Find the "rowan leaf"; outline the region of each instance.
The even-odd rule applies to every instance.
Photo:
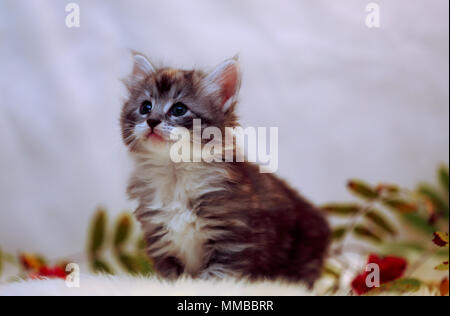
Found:
[[[113,274],[113,271],[106,262],[105,262],[102,260],[97,258],[93,260],[92,267],[92,268],[95,273]]]
[[[118,254],[118,259],[122,266],[128,273],[136,275],[150,275],[153,271],[153,266],[151,262],[147,257],[141,255],[133,256],[123,253]]]
[[[425,247],[420,243],[410,242],[401,242],[391,241],[387,243],[384,243],[380,252],[380,254],[387,256],[393,254],[399,255],[405,257],[409,256],[412,252],[417,253],[421,253],[425,251]]]
[[[328,204],[322,207],[323,210],[333,215],[340,216],[350,216],[354,215],[358,213],[361,207],[357,204],[351,203],[335,203],[331,204]]]
[[[442,247],[448,247],[449,245],[449,238],[448,233],[438,232],[434,232],[433,237],[433,241],[437,246]]]
[[[137,263],[133,257],[129,255],[124,253],[120,253],[119,255],[118,253],[118,259],[121,264],[127,271],[128,272],[132,274],[137,274],[139,269],[137,265]]]
[[[402,293],[408,293],[415,292],[419,290],[422,284],[420,280],[412,278],[401,278],[381,285],[379,288],[375,288],[367,293],[370,295],[378,294],[387,292]]]
[[[436,256],[442,258],[448,258],[450,253],[449,251],[449,247],[444,247],[440,248],[436,253]]]
[[[446,190],[447,194],[449,193],[449,169],[445,166],[441,166],[438,171],[438,175],[439,181],[442,187]]]
[[[124,243],[128,240],[132,232],[132,222],[131,218],[129,214],[125,213],[120,216],[117,222],[115,230],[114,239],[114,245],[117,249],[118,248],[122,247]]]
[[[403,219],[404,219],[412,225],[427,235],[432,234],[436,231],[436,227],[432,224],[426,219],[419,214],[417,213],[404,213],[406,214],[401,214]]]
[[[377,226],[392,236],[394,236],[398,233],[396,231],[386,218],[379,213],[379,212],[375,210],[370,210],[372,211],[367,212],[365,216],[370,221]]]
[[[378,185],[377,185],[375,189],[379,194],[383,193],[392,194],[396,194],[400,192],[400,188],[396,185],[392,184],[382,183]]]
[[[389,198],[387,199],[383,199],[383,204],[389,208],[395,211],[397,211],[404,214],[409,213],[416,212],[418,208],[416,204],[399,199],[393,198]]]
[[[102,208],[98,208],[95,215],[91,226],[90,236],[89,253],[93,256],[99,251],[100,251],[104,244],[106,232],[107,217],[106,210]]]
[[[145,276],[154,273],[154,270],[152,262],[145,256],[137,256],[136,259],[135,259],[139,268],[139,273]]]
[[[347,228],[343,226],[338,226],[340,227],[335,227],[332,232],[332,240],[333,240],[337,241],[342,239],[345,235],[346,231],[347,233]]]
[[[323,268],[323,273],[328,275],[336,279],[340,279],[341,275],[340,271],[338,271],[338,269],[329,264],[326,264]]]
[[[367,239],[375,243],[381,243],[382,241],[382,239],[369,229],[361,225],[356,225],[353,232],[356,236],[366,239]]]
[[[373,188],[368,184],[360,180],[350,180],[348,183],[348,187],[351,192],[364,199],[369,200],[373,200],[379,197],[379,193]]]
[[[417,190],[417,192],[424,196],[433,204],[434,208],[437,213],[446,216],[448,219],[449,210],[449,206],[447,202],[442,198],[440,193],[438,192],[428,184],[420,184]]]
[[[17,258],[15,256],[5,252],[2,253],[3,257],[3,261],[10,264],[15,265],[17,265]]]
[[[448,271],[449,269],[449,261],[444,261],[446,262],[443,262],[434,268],[435,270],[442,271]]]
[[[1,276],[3,269],[3,253],[1,249],[0,250],[0,276]]]

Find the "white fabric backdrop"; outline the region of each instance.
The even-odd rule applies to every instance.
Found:
[[[17,249],[41,252],[57,257],[80,251],[85,245],[87,224],[96,206],[105,205],[114,214],[132,206],[124,194],[130,163],[120,137],[118,117],[125,90],[119,81],[131,68],[128,48],[142,51],[157,61],[174,66],[211,66],[240,52],[243,74],[240,113],[245,126],[278,126],[280,135],[279,172],[316,203],[350,198],[344,186],[348,177],[358,177],[370,181],[390,181],[412,187],[418,180],[432,180],[438,162],[448,163],[449,144],[448,41],[448,0],[416,0],[378,1],[381,7],[381,29],[370,29],[365,26],[365,6],[370,1],[294,0],[272,1],[250,0],[215,1],[197,0],[160,1],[122,0],[75,1],[81,7],[81,28],[65,28],[65,1],[37,0],[0,0],[0,247],[12,251]]]

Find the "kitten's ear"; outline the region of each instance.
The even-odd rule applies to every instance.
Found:
[[[131,80],[135,82],[137,82],[143,79],[152,73],[155,72],[155,69],[148,59],[142,54],[136,52],[132,52],[133,54],[133,58],[134,62],[133,69],[131,76]]]
[[[240,86],[240,74],[238,56],[232,58],[224,61],[208,74],[206,76],[203,80],[203,86],[205,94],[216,97],[220,100],[220,105],[224,112],[236,101]]]

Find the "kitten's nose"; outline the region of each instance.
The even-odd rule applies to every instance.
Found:
[[[155,127],[162,122],[160,121],[162,120],[158,120],[150,119],[148,121],[147,119],[147,124],[153,129]]]

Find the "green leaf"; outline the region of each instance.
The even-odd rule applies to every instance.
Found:
[[[353,233],[357,236],[362,238],[367,239],[375,243],[381,243],[382,241],[382,239],[369,229],[361,225],[357,225],[354,229]]]
[[[426,249],[425,248],[421,243],[407,242],[390,242],[383,245],[383,249],[381,254],[386,256],[391,255],[405,255],[405,257],[408,252],[422,252]]]
[[[408,293],[415,292],[419,290],[422,284],[420,280],[412,278],[401,278],[381,285],[379,288],[375,288],[368,292],[367,295],[373,295],[382,293],[386,292],[403,293]]]
[[[128,272],[132,274],[137,274],[139,269],[136,262],[135,258],[124,253],[119,253],[118,255],[118,259],[121,264],[127,271]]]
[[[340,240],[344,237],[346,232],[347,232],[347,228],[342,226],[341,226],[333,229],[332,234],[332,240],[334,240],[336,241]]]
[[[438,214],[442,214],[448,218],[449,211],[449,207],[448,204],[441,196],[437,191],[427,184],[422,184],[418,186],[417,192],[418,192],[424,196],[430,201],[431,201],[435,209],[435,210]]]
[[[416,213],[405,213],[407,214],[402,214],[402,218],[408,222],[414,227],[419,230],[428,235],[432,234],[437,230],[435,226],[429,223],[429,221],[420,215]]]
[[[435,267],[434,269],[440,271],[448,271],[449,269],[449,261],[446,261],[442,263]]]
[[[417,205],[414,204],[403,200],[397,199],[383,199],[383,204],[392,209],[401,213],[409,213],[416,212],[417,210]]]
[[[113,272],[109,265],[100,259],[97,258],[96,260],[95,258],[92,264],[92,268],[95,273],[100,273],[113,274]]]
[[[447,194],[449,193],[449,169],[445,166],[441,166],[438,171],[438,175],[439,181],[442,187],[446,190]]]
[[[449,247],[443,247],[445,248],[441,248],[436,252],[436,256],[439,257],[448,258],[450,253],[449,251]]]
[[[132,230],[132,222],[131,218],[129,214],[122,214],[118,220],[115,231],[114,240],[114,245],[117,249],[118,248],[122,247],[123,245],[128,239],[131,234]]]
[[[407,213],[412,213],[417,211],[417,205],[400,199],[383,199],[383,204],[389,208],[395,211],[397,211],[404,214]]]
[[[89,251],[91,256],[95,256],[96,253],[102,249],[105,240],[106,230],[107,219],[106,210],[102,208],[98,208],[93,220],[91,228],[90,237]]]
[[[340,279],[341,275],[340,271],[336,268],[330,265],[331,264],[326,264],[323,268],[323,273],[328,275],[336,279]]]
[[[396,185],[392,184],[382,183],[378,185],[377,185],[375,189],[378,193],[385,193],[393,195],[398,193],[400,192],[400,188]]]
[[[328,204],[322,207],[323,210],[333,215],[342,216],[350,216],[354,215],[358,213],[360,209],[360,206],[356,204],[352,203],[334,203],[332,204]]]
[[[13,255],[3,252],[3,260],[8,263],[13,265],[17,265],[17,258]]]
[[[136,259],[137,263],[139,266],[139,273],[142,275],[146,276],[151,274],[154,273],[154,270],[152,262],[145,256],[137,256]]]
[[[370,210],[372,211],[367,212],[365,216],[370,221],[377,226],[392,236],[394,236],[398,233],[396,231],[386,218],[383,217],[380,213],[375,210]]]
[[[1,276],[3,269],[3,253],[1,249],[0,250],[0,276]]]
[[[151,262],[147,257],[139,255],[137,256],[133,256],[123,253],[118,253],[118,259],[122,266],[128,273],[133,274],[148,275],[153,272],[153,266]]]
[[[364,199],[369,200],[373,200],[379,197],[379,193],[376,190],[366,183],[362,181],[358,180],[350,180],[348,183],[348,187],[351,192]]]

